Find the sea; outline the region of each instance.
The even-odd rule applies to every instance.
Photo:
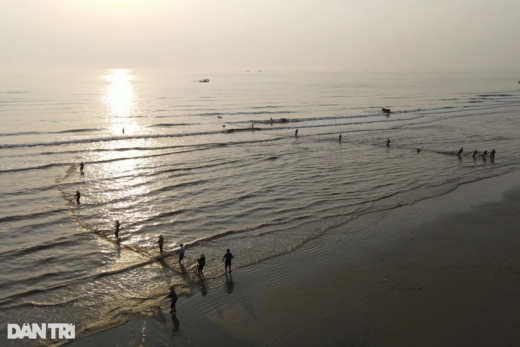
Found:
[[[8,323],[74,323],[77,338],[121,325],[136,316],[168,308],[165,298],[173,284],[180,296],[211,295],[213,281],[224,276],[223,256],[228,248],[234,256],[233,272],[286,253],[340,225],[348,233],[348,222],[366,214],[393,209],[451,192],[464,184],[510,173],[520,169],[520,71],[479,72],[461,71],[400,72],[348,71],[304,73],[258,70],[229,73],[184,73],[156,70],[118,69],[5,73],[0,80],[0,331],[3,344],[20,346],[21,341],[5,340]],[[207,258],[202,279],[194,273],[201,253]],[[181,243],[186,246],[186,257],[180,265],[177,253]],[[159,253],[158,236],[164,237],[164,251]],[[119,238],[114,235],[116,219],[121,223]],[[25,340],[24,345],[41,345],[41,341]],[[79,205],[74,197],[79,190],[81,196]]]

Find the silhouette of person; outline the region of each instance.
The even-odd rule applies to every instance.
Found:
[[[463,147],[462,146],[460,150],[459,150],[457,155],[460,156],[461,155],[463,151]]]
[[[77,204],[80,204],[81,193],[78,191],[80,190],[78,190],[75,195],[76,200]]]
[[[115,237],[118,238],[119,238],[120,223],[119,220],[116,220],[115,223]]]
[[[475,160],[475,157],[478,153],[477,149],[474,149],[476,150],[472,153],[472,156]]]
[[[298,129],[296,129],[295,131],[295,135],[297,138],[298,134]]]
[[[342,138],[342,136],[340,133],[338,140],[339,138],[339,142],[341,142]]]
[[[390,139],[387,139],[386,146],[389,147],[390,141],[391,143]]]
[[[273,125],[273,121],[272,117],[270,121],[271,125]]]
[[[175,306],[178,299],[178,297],[175,291],[175,290],[174,286],[171,286],[170,289],[170,293],[167,297],[167,298],[170,297],[171,299],[171,313],[176,312],[176,308]]]
[[[230,260],[234,258],[232,254],[230,253],[230,249],[228,249],[227,248],[226,253],[223,257],[222,261],[225,261],[225,271],[227,272],[229,267],[229,272],[231,272],[231,267],[232,261]]]
[[[486,156],[488,151],[487,150],[485,151],[484,152],[482,155],[483,158]]]
[[[159,246],[160,250],[161,255],[163,252],[163,246],[164,240],[162,235],[160,235],[158,241]]]
[[[490,158],[493,159],[494,159],[496,151],[494,150],[496,149],[493,149],[490,154]]]
[[[84,164],[82,161],[80,164],[80,173],[84,173]]]
[[[418,148],[417,149],[417,153],[420,153],[421,150]]]
[[[198,265],[197,270],[197,274],[200,276],[202,276],[203,272],[203,269],[205,265],[205,261],[206,262],[204,253],[201,253],[199,259],[197,259]]]
[[[183,259],[185,254],[186,249],[183,244],[180,244],[179,257],[179,262],[180,264]]]

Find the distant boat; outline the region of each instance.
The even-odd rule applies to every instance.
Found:
[[[383,107],[382,110],[383,113],[389,114],[391,111],[392,110]]]
[[[209,79],[202,79],[204,80],[199,80],[199,82],[204,83],[210,82],[209,81]]]

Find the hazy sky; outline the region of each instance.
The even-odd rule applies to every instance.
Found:
[[[314,70],[335,69],[395,69],[399,70],[464,69],[518,69],[520,62],[520,0],[261,0],[0,0],[0,65],[2,69],[71,67],[90,68],[168,68],[182,70],[194,69],[271,70],[304,69]]]

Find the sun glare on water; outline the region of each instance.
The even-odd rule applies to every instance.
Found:
[[[134,126],[134,122],[129,119],[135,113],[137,108],[135,92],[131,83],[134,78],[130,70],[122,69],[111,70],[112,74],[104,76],[104,79],[111,83],[106,88],[103,98],[108,109],[108,114],[113,120],[114,133],[122,133],[124,127],[126,132],[131,131]]]

